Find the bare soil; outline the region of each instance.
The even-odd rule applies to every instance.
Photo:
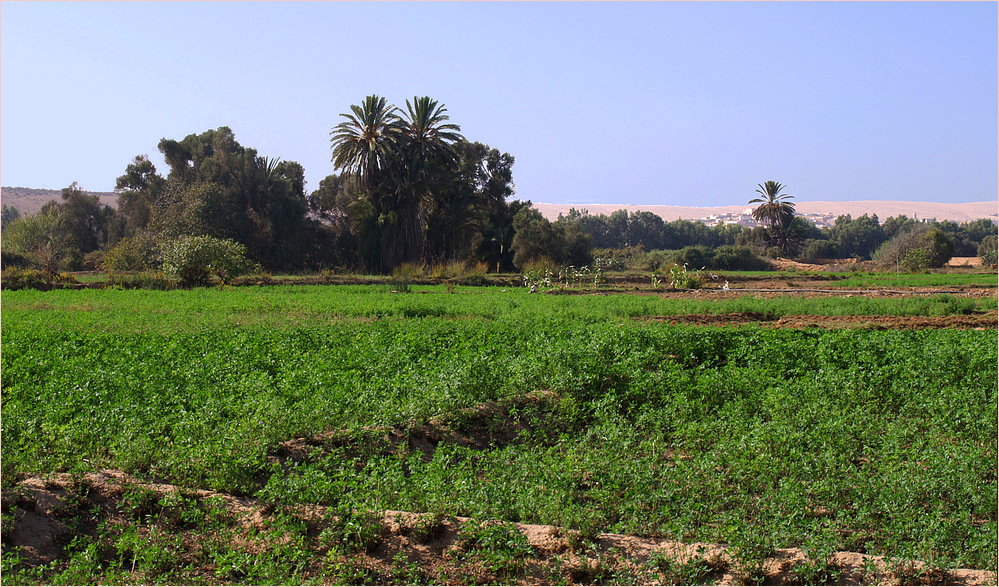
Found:
[[[356,552],[348,561],[382,584],[397,583],[400,559],[418,566],[427,584],[510,584],[533,585],[551,584],[553,579],[574,584],[601,584],[606,578],[625,571],[645,584],[661,584],[663,575],[649,572],[651,557],[666,557],[679,564],[696,558],[705,562],[709,570],[700,579],[722,585],[744,584],[748,577],[737,558],[722,544],[685,543],[635,536],[602,533],[584,540],[576,531],[545,525],[514,524],[531,545],[533,554],[519,562],[516,574],[496,574],[467,552],[460,537],[468,518],[444,515],[431,536],[414,531],[426,517],[410,512],[386,511],[377,513],[380,529],[376,546],[368,552]],[[59,558],[67,542],[80,528],[69,529],[66,512],[70,510],[100,512],[89,524],[129,522],[123,497],[126,487],[149,489],[159,498],[174,491],[199,500],[219,495],[237,524],[234,542],[250,544],[248,537],[267,527],[266,521],[275,508],[258,500],[201,490],[182,489],[171,485],[139,482],[120,471],[103,470],[75,478],[67,474],[44,479],[32,476],[3,492],[4,510],[17,503],[17,527],[3,538],[5,549],[19,548],[22,561],[30,565],[44,564]],[[829,563],[840,585],[905,584],[996,585],[996,574],[983,570],[930,568],[917,561],[902,562],[858,553],[840,552],[832,554]],[[795,570],[808,561],[800,548],[774,550],[755,575],[769,585],[801,584]],[[311,534],[318,534],[329,520],[321,506],[293,507],[292,514],[307,522]],[[212,567],[196,568],[197,576],[207,584],[219,582]],[[182,542],[194,551],[200,538],[181,528]],[[320,570],[305,577],[326,583]],[[144,582],[140,573],[135,580]]]
[[[999,317],[995,311],[984,314],[933,317],[911,316],[835,316],[793,315],[773,318],[757,313],[738,313],[711,315],[705,314],[650,317],[640,319],[678,324],[714,326],[752,325],[779,328],[828,328],[832,329],[859,328],[880,330],[893,329],[934,329],[941,328],[982,330],[997,327]]]

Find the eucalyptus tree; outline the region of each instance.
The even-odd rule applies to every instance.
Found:
[[[300,263],[308,244],[309,222],[304,189],[304,169],[297,163],[258,155],[256,150],[239,145],[230,127],[221,127],[198,134],[191,134],[180,141],[165,139],[160,141],[159,148],[170,168],[163,193],[151,210],[149,224],[158,233],[202,235],[232,239],[246,246],[250,257],[269,267],[287,267]]]
[[[115,190],[117,197],[118,211],[124,219],[127,232],[129,236],[146,228],[149,222],[152,208],[163,193],[166,185],[166,180],[158,174],[156,168],[146,155],[138,155],[127,167],[125,173],[116,179]]]
[[[20,212],[16,207],[2,204],[2,223],[0,223],[0,229],[8,227],[7,225],[17,220],[21,217]]]

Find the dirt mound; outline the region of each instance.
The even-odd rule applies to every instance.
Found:
[[[346,458],[368,458],[374,455],[385,456],[418,452],[429,462],[440,443],[478,450],[500,448],[520,441],[523,434],[530,434],[534,429],[536,417],[546,414],[553,404],[559,401],[559,396],[552,391],[538,390],[522,395],[505,398],[499,402],[485,402],[477,406],[458,410],[406,428],[366,428],[350,431],[333,431],[306,438],[297,438],[281,443],[270,462],[307,462],[317,450],[340,449]]]
[[[690,544],[618,534],[586,534],[558,527],[476,520],[455,516],[388,511],[354,512],[316,506],[278,506],[253,499],[167,485],[143,483],[119,471],[102,471],[80,476],[62,475],[47,479],[28,478],[3,491],[3,551],[20,553],[20,569],[61,561],[72,546],[85,537],[96,568],[115,569],[114,582],[171,582],[166,570],[183,567],[185,581],[206,584],[254,582],[253,565],[265,564],[275,552],[296,552],[295,578],[341,584],[553,584],[557,583],[598,584],[628,582],[638,584],[687,584],[711,581],[727,585],[759,580],[768,584],[805,584],[824,581],[841,584],[926,584],[995,585],[996,575],[989,571],[931,568],[917,561],[900,561],[854,553],[833,553],[823,560],[810,559],[799,549],[777,549],[764,558],[748,560],[737,551],[720,544]],[[155,554],[148,549],[170,545],[169,552]],[[244,567],[232,562],[243,555]]]

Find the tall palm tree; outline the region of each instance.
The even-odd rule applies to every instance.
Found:
[[[438,200],[449,195],[449,190],[443,188],[443,184],[449,180],[457,158],[454,143],[465,140],[460,133],[460,126],[449,122],[446,107],[427,96],[407,100],[402,119],[401,176],[397,186],[398,203],[402,216],[403,241],[408,251],[403,254],[411,261],[418,260],[425,252],[429,252],[427,219],[435,211],[450,208],[446,203]]]
[[[392,178],[398,159],[398,149],[401,136],[401,122],[397,107],[387,104],[386,98],[371,94],[359,105],[351,105],[352,114],[344,113],[340,115],[344,120],[330,131],[332,159],[335,168],[355,179],[359,188],[358,201],[350,208],[352,217],[362,211],[359,218],[353,218],[359,237],[368,251],[364,258],[371,264],[377,259],[377,269],[383,269],[393,266],[394,260],[391,252],[392,234],[382,226],[384,218],[393,212],[391,202],[382,202],[393,182],[384,180]]]
[[[379,173],[391,157],[400,133],[400,120],[395,105],[386,105],[386,98],[375,95],[369,95],[360,106],[351,105],[352,114],[340,114],[345,120],[331,130],[332,161],[336,169],[346,171],[358,178],[362,186],[369,187],[376,185]]]
[[[757,203],[762,204],[752,211],[752,215],[756,220],[761,222],[765,221],[769,227],[775,227],[790,221],[794,215],[794,204],[785,200],[791,199],[795,196],[780,193],[786,186],[771,180],[759,185],[756,191],[762,196],[749,201],[750,204]]]
[[[460,133],[460,126],[452,123],[446,123],[450,119],[445,113],[447,109],[428,96],[414,97],[413,102],[406,101],[407,112],[404,113],[403,130],[410,156],[419,159],[413,161],[415,167],[423,167],[426,161],[433,159],[446,163],[454,160],[455,154],[453,144],[464,139]],[[421,172],[425,169],[413,169],[417,172]]]

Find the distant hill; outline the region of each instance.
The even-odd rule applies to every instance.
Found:
[[[22,216],[36,214],[48,201],[55,200],[61,202],[61,190],[39,189],[20,187],[0,187],[0,203],[17,208]],[[115,207],[117,203],[117,194],[110,192],[92,192],[84,190],[85,193],[99,196],[101,203]]]
[[[805,215],[830,215],[834,218],[839,215],[848,214],[855,218],[867,214],[876,214],[882,220],[900,215],[925,219],[949,220],[960,223],[987,218],[999,224],[999,201],[954,204],[956,203],[941,203],[873,200],[840,202],[820,201],[796,201],[796,212]],[[604,214],[608,215],[617,210],[624,209],[632,213],[640,211],[649,211],[661,217],[668,222],[679,219],[696,220],[712,215],[739,213],[754,207],[746,204],[716,207],[673,206],[657,205],[577,204],[558,204],[534,203],[535,207],[547,218],[552,220],[574,208],[578,211],[586,210],[592,215]]]

